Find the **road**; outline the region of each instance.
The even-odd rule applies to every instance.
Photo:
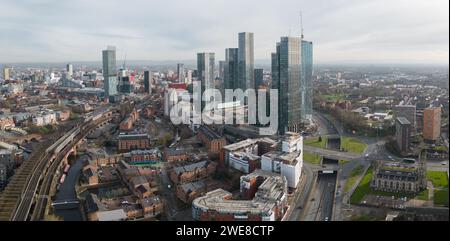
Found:
[[[331,159],[342,160],[351,160],[360,159],[364,157],[362,156],[364,155],[350,152],[345,152],[333,150],[325,149],[320,148],[306,145],[304,145],[303,149],[308,152],[317,154],[324,157]]]
[[[316,185],[313,192],[310,197],[308,203],[308,210],[304,218],[305,221],[329,221],[332,219],[332,215],[333,211],[336,181],[336,173],[331,174],[318,174]]]
[[[297,221],[302,219],[303,214],[305,205],[307,201],[312,189],[313,183],[314,182],[316,177],[315,174],[312,169],[309,165],[305,163],[303,167],[303,177],[305,181],[304,180],[303,186],[299,187],[296,191],[294,195],[293,201],[291,207],[291,212],[287,215],[289,215],[286,220],[291,221]]]

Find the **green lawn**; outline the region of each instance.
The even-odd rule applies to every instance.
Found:
[[[339,164],[342,165],[344,165],[350,162],[351,161],[345,160],[339,160]]]
[[[305,140],[304,143],[306,145],[312,146],[320,148],[326,148],[327,142],[327,138],[325,137],[322,138],[320,142],[319,141],[319,137],[315,137],[317,138],[313,138]]]
[[[429,196],[429,191],[430,190],[426,189],[425,190],[419,193],[416,197],[416,199],[421,200],[427,201]]]
[[[368,145],[365,143],[364,143],[357,139],[348,137],[341,137],[341,149],[350,152],[358,153],[362,154],[367,147]]]
[[[329,101],[334,101],[346,98],[344,94],[324,94],[322,95],[321,96],[321,97]]]
[[[449,193],[448,189],[446,190],[435,190],[434,193],[434,204],[437,205],[441,205],[448,206],[449,202]]]
[[[348,177],[344,187],[344,192],[348,192],[358,179],[358,177],[362,174],[363,170],[363,166],[362,165],[358,165],[353,169]]]
[[[442,171],[427,171],[427,179],[432,181],[434,187],[437,188],[448,188],[448,180],[447,173]]]
[[[321,158],[322,157],[316,154],[305,151],[303,154],[303,158],[305,162],[312,164],[320,164]]]

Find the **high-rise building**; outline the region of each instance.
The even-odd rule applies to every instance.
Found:
[[[145,93],[151,94],[152,85],[151,80],[152,82],[152,75],[150,71],[146,70],[145,72],[144,70],[144,83]]]
[[[9,80],[10,78],[10,69],[6,67],[3,69],[3,76],[4,80]]]
[[[423,139],[429,141],[437,141],[440,135],[441,123],[441,107],[431,107],[429,108],[424,109],[423,114]]]
[[[403,152],[407,152],[409,148],[410,141],[411,123],[406,118],[402,117],[398,117],[397,119],[396,117],[396,141],[399,151]]]
[[[300,130],[301,123],[300,112],[300,93],[301,65],[301,37],[281,37],[281,41],[277,44],[276,53],[272,53],[272,89],[278,89],[279,94],[278,107],[278,119],[279,124],[278,133],[283,134],[287,131],[296,132]]]
[[[103,50],[103,72],[104,82],[105,96],[108,97],[112,97],[116,95],[117,95],[117,80],[116,59],[116,48],[113,46],[108,46],[106,50]]]
[[[259,86],[263,84],[263,75],[264,77],[263,69],[254,69],[254,72],[255,86],[257,90]]]
[[[214,88],[214,74],[215,58],[215,54],[213,53],[198,53],[197,56],[197,60],[198,80],[201,81],[202,90],[202,94],[205,89],[209,89]]]
[[[255,89],[254,74],[254,34],[247,32],[239,33],[238,46],[238,86],[235,88],[240,88],[245,91],[247,89]]]
[[[184,83],[185,81],[185,77],[184,64],[180,63],[178,63],[177,66],[177,74],[178,82],[180,83]]]
[[[301,40],[301,73],[300,92],[301,96],[300,103],[300,108],[301,120],[304,122],[308,122],[312,120],[313,104],[313,86],[312,82],[313,68],[313,44],[312,42]]]
[[[221,60],[223,61],[219,61],[219,67],[218,76],[220,80],[222,80],[223,83],[224,75],[225,61]]]
[[[227,48],[225,51],[225,56],[224,77],[224,89],[230,89],[234,90],[234,89],[238,88],[238,48]]]
[[[66,65],[66,67],[67,75],[71,77],[73,76],[73,65],[69,63],[69,64]]]
[[[404,117],[405,118],[411,123],[413,129],[414,128],[416,127],[416,106],[414,105],[397,105],[392,109],[394,110],[394,114],[396,118],[400,117]]]

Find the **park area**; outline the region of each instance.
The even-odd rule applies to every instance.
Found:
[[[345,137],[341,137],[341,150],[345,151],[350,152],[361,154],[364,152],[367,147],[367,144],[355,138]]]
[[[447,172],[439,171],[427,171],[427,179],[433,183],[434,191],[434,200],[433,200],[435,205],[439,205],[448,206],[449,193],[448,188],[448,177]]]

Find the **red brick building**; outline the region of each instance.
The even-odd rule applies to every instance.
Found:
[[[126,134],[122,134],[118,136],[118,150],[121,151],[128,151],[138,149],[146,149],[150,148],[150,139],[148,135],[146,134],[132,134],[128,135]]]
[[[217,165],[216,163],[208,161],[203,161],[199,162],[187,165],[176,167],[170,172],[170,179],[175,183],[184,183],[193,182],[207,177],[215,172]]]
[[[221,136],[216,133],[210,128],[208,126],[202,125],[198,128],[198,133],[197,135],[198,139],[202,141],[205,146],[207,147],[209,152],[218,154],[221,151],[222,147],[226,145],[226,141],[224,137]]]

